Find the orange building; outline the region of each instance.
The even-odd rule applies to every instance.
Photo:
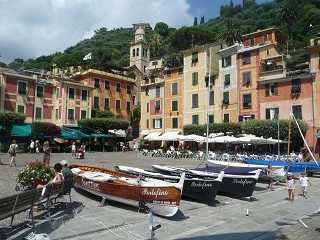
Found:
[[[85,85],[89,85],[95,88],[91,91],[92,103],[92,109],[99,111],[103,111],[108,110],[123,119],[129,120],[131,116],[135,100],[134,91],[135,84],[135,80],[126,76],[98,70],[91,69],[77,74],[72,77],[76,79]]]
[[[258,94],[258,82],[263,71],[262,67],[266,64],[272,66],[278,61],[282,61],[282,57],[278,52],[276,48],[277,40],[276,30],[272,28],[261,30],[248,34],[243,35],[243,48],[238,51],[238,57],[237,61],[238,69],[238,74],[239,108],[239,121],[244,121],[250,119],[260,119],[260,113],[259,108],[260,106]],[[283,63],[276,65],[280,68],[274,72],[270,72],[271,76],[283,74]]]
[[[176,68],[166,69],[164,77],[165,84],[164,91],[164,121],[165,121],[164,125],[166,130],[174,130],[183,131],[183,67]]]

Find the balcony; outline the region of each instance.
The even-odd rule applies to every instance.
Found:
[[[291,91],[291,96],[294,97],[299,97],[301,93],[301,87],[297,85],[298,86],[292,86]]]
[[[274,61],[269,60],[262,63],[261,62],[260,71],[260,76],[259,80],[261,81],[272,80],[276,79],[283,78],[286,76],[285,70],[283,65],[279,64]]]

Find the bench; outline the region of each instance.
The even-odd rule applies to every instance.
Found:
[[[0,220],[3,220],[7,218],[11,217],[10,227],[12,227],[13,222],[15,215],[29,210],[29,217],[31,217],[32,225],[33,229],[34,228],[34,224],[33,207],[35,203],[39,198],[40,195],[38,191],[34,189],[35,190],[31,190],[13,195],[0,199]]]

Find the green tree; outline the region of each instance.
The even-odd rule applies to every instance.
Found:
[[[224,28],[219,37],[219,39],[220,39],[226,42],[229,47],[237,42],[241,42],[241,38],[240,29],[239,25],[235,24],[233,20],[231,18],[227,18],[229,19],[226,19],[226,23],[225,30]]]
[[[291,37],[292,39],[293,31],[294,27],[296,27],[296,22],[298,18],[300,3],[302,1],[298,0],[283,0],[280,7],[280,13],[279,17],[280,19],[284,24],[287,30],[290,39]]]
[[[162,22],[158,22],[155,26],[154,31],[156,33],[163,37],[167,37],[169,33],[169,27],[166,23]]]
[[[15,60],[14,58],[14,61],[10,63],[9,64],[8,66],[13,69],[18,70],[22,68],[23,68],[24,62],[24,60],[20,58],[16,58]]]
[[[196,16],[194,19],[194,21],[193,26],[197,26],[198,24],[198,20]]]
[[[201,25],[205,23],[205,19],[204,16],[202,16],[200,21],[200,25]]]
[[[113,113],[107,110],[101,112],[100,111],[96,112],[94,117],[97,118],[114,118],[115,116]]]
[[[6,65],[4,62],[0,62],[0,67],[7,67],[7,63]]]

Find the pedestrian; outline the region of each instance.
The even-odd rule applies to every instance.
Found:
[[[47,142],[46,140],[43,145],[43,151],[44,155],[43,156],[43,163],[47,166],[51,165],[50,164],[50,158],[51,150],[49,144],[48,140]]]
[[[292,175],[288,175],[287,182],[288,198],[288,199],[292,201],[294,200],[295,192],[295,180],[293,176]]]
[[[15,162],[16,157],[16,153],[18,146],[19,145],[17,145],[15,140],[12,140],[12,143],[10,144],[8,152],[10,156],[10,167],[12,167],[13,163],[16,167],[16,160]]]
[[[62,167],[62,172],[64,180],[64,184],[67,189],[64,189],[68,191],[73,187],[74,184],[73,173],[69,167],[68,168],[68,164],[67,160],[63,160],[59,162],[61,163],[59,164],[61,164],[63,168]]]
[[[34,153],[35,151],[35,143],[32,139],[29,146],[30,150],[30,153]]]
[[[85,151],[86,151],[86,147],[84,143],[83,142],[78,150],[78,153],[77,158],[80,159],[84,159]]]
[[[72,157],[76,157],[76,144],[73,140],[71,147]]]
[[[309,185],[311,185],[309,178],[307,177],[305,173],[302,173],[299,179],[300,184],[302,189],[302,193],[303,197],[307,198],[307,190]]]
[[[40,144],[39,140],[36,140],[35,143],[35,152],[38,153],[40,152]]]
[[[275,190],[273,188],[273,180],[272,176],[273,170],[271,164],[268,164],[268,166],[266,170],[266,174],[269,182],[268,186],[268,190],[273,190],[271,191]]]

